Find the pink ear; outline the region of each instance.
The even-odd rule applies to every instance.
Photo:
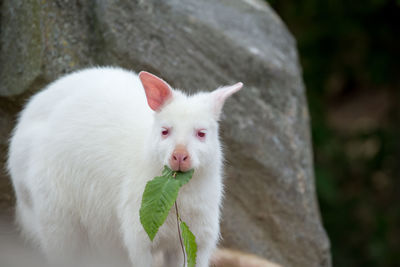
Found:
[[[217,89],[211,93],[212,97],[214,101],[214,109],[213,111],[218,118],[220,114],[224,104],[227,98],[241,89],[243,85],[244,84],[240,82],[230,86],[228,86]]]
[[[166,102],[166,101],[172,97],[172,92],[169,85],[164,81],[156,76],[150,73],[143,71],[139,72],[139,77],[141,81],[145,91],[148,104],[153,111],[159,111]]]

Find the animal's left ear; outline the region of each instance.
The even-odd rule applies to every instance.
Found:
[[[244,84],[240,82],[233,85],[220,88],[216,89],[215,91],[211,92],[211,96],[213,103],[213,112],[218,119],[220,115],[224,104],[227,98],[241,89],[243,85]]]

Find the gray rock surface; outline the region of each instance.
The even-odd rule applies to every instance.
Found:
[[[222,85],[242,81],[246,87],[226,104],[221,132],[226,148],[226,193],[222,222],[222,246],[238,249],[257,254],[283,266],[331,266],[329,241],[322,226],[315,193],[308,113],[303,83],[294,40],[282,22],[266,3],[256,0],[186,0],[141,0],[135,1],[107,0],[71,1],[65,0],[45,1],[2,0],[1,6],[0,43],[0,158],[4,165],[7,141],[17,113],[27,98],[46,84],[63,74],[84,67],[96,65],[117,65],[137,71],[146,70],[161,76],[175,87],[195,91],[201,89],[210,90]],[[9,206],[12,201],[12,193],[4,170],[0,175],[0,202]]]

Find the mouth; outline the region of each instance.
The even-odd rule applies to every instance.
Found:
[[[185,172],[191,169],[193,169],[193,167],[190,161],[191,160],[179,159],[177,160],[176,158],[172,157],[169,161],[169,165],[168,163],[169,168],[173,170],[174,171],[178,171]]]
[[[185,165],[174,165],[168,164],[168,167],[172,170],[178,172],[186,172],[193,169],[195,169],[191,167],[193,166]]]

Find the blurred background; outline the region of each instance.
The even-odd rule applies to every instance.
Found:
[[[331,240],[333,266],[400,266],[400,122],[400,63],[400,0],[379,0],[357,1],[333,0],[322,1],[310,0],[298,1],[290,0],[284,1],[268,0],[271,5],[281,17],[296,38],[306,86],[311,116],[317,190],[323,223]]]

